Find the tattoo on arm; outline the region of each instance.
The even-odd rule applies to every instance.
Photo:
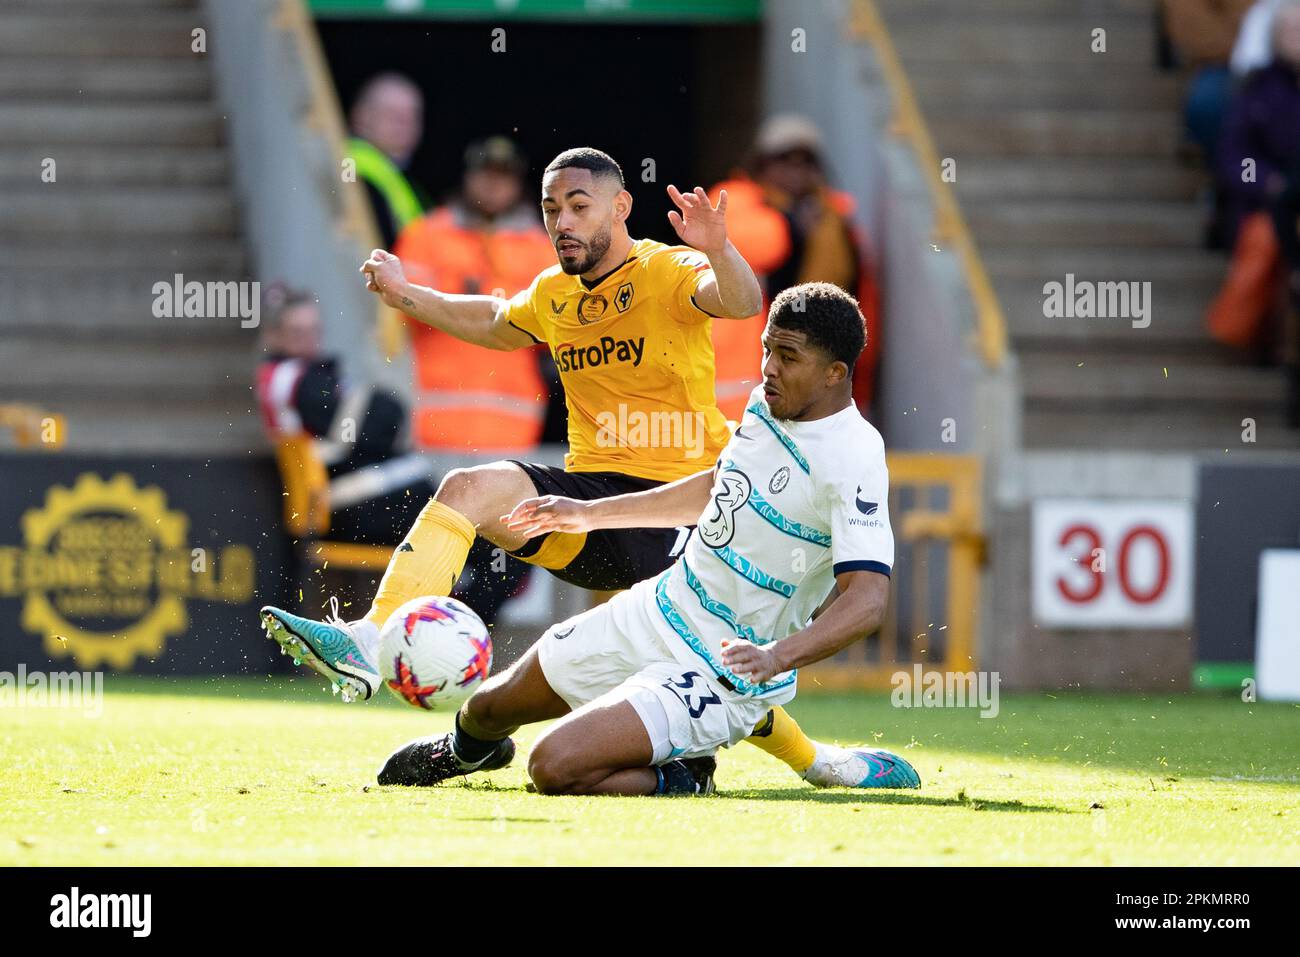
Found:
[[[401,303],[408,308],[414,305],[413,300],[408,297],[403,296],[401,300]]]

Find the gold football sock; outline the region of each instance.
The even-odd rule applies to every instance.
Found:
[[[774,757],[786,763],[797,773],[802,774],[815,762],[815,747],[813,742],[802,730],[796,721],[780,705],[771,710],[755,729],[753,735],[745,739]]]
[[[536,547],[530,548],[532,542],[527,543],[521,549],[509,554],[521,561],[554,571],[564,569],[582,550],[586,543],[588,533],[551,532],[544,537]]]
[[[431,498],[391,558],[366,619],[380,629],[392,613],[408,600],[427,595],[448,595],[459,578],[476,535],[475,526],[459,511]]]

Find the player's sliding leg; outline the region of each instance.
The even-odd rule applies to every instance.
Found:
[[[816,760],[816,745],[802,730],[796,721],[781,706],[770,709],[762,722],[755,728],[753,734],[745,740],[786,764],[803,777]]]
[[[390,560],[370,610],[363,619],[346,623],[334,613],[321,622],[265,605],[261,612],[263,626],[284,652],[323,675],[346,700],[370,698],[380,685],[377,663],[379,631],[389,615],[408,600],[425,595],[449,595],[460,575],[477,532],[508,550],[520,547],[525,540],[503,528],[498,518],[537,490],[525,472],[511,462],[500,462],[452,471],[443,479],[436,494],[423,509]]]
[[[535,646],[509,669],[488,679],[462,706],[455,718],[455,729],[448,734],[414,740],[391,754],[377,776],[380,785],[431,786],[453,777],[505,767],[513,758],[516,749],[509,736],[521,725],[566,715],[571,708],[549,686],[538,662],[538,652]]]
[[[897,788],[920,788],[919,775],[909,763],[899,756],[881,749],[845,748],[813,741],[802,730],[792,716],[779,706],[772,709],[746,740],[784,762],[803,778],[818,787]]]
[[[527,771],[540,794],[648,796],[658,794],[712,794],[715,762],[711,756],[663,761],[652,740],[651,722],[662,723],[662,739],[668,739],[668,719],[662,705],[647,689],[621,687],[579,709],[547,730],[531,749]],[[644,715],[654,708],[663,719]]]

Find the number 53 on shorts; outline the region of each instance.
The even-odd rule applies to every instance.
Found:
[[[683,673],[679,678],[666,680],[662,686],[678,698],[686,708],[691,718],[699,719],[709,705],[721,705],[722,700],[718,694],[708,689],[700,673],[693,671]],[[697,682],[701,685],[701,690],[696,690]]]

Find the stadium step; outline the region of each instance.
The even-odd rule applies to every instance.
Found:
[[[1207,450],[1227,454],[1252,450],[1300,450],[1300,430],[1288,429],[1280,412],[1273,410],[1243,414],[1240,410],[1224,409],[1208,413],[1184,413],[1177,416],[1127,414],[1122,428],[1117,428],[1112,414],[1089,411],[1038,410],[1026,417],[1024,438],[1027,445],[1039,449],[1105,449],[1131,451]],[[1254,420],[1254,443],[1243,442],[1243,421],[1246,417]]]
[[[242,333],[247,338],[258,334],[245,327],[238,307],[252,303],[254,288],[227,289],[229,274],[202,268],[164,273],[159,265],[142,267],[138,263],[115,270],[95,268],[73,271],[51,290],[47,278],[24,269],[0,268],[0,333],[55,331],[62,333],[96,331],[138,342],[172,342],[184,335],[189,345]],[[211,311],[226,313],[225,318],[216,315],[199,318],[167,315],[176,311],[173,290],[179,272],[182,285],[193,282],[222,284]],[[165,287],[155,292],[158,282]]]
[[[105,2],[62,9],[61,5],[22,5],[4,12],[4,29],[0,31],[0,57],[21,56],[51,56],[185,58],[201,56],[193,51],[191,30],[204,25],[191,9],[156,9],[152,4],[137,3],[115,8]]]
[[[1064,199],[1156,201],[1193,201],[1206,186],[1206,174],[1191,167],[1170,169],[1168,164],[1159,160],[1105,157],[1004,157],[985,154],[959,157],[956,163],[954,184],[963,202],[974,202],[984,199]]]
[[[1025,363],[1021,370],[1027,402],[1078,408],[1093,407],[1114,410],[1147,406],[1204,407],[1207,412],[1230,405],[1254,406],[1257,412],[1272,404],[1280,403],[1284,393],[1282,380],[1265,369],[1216,362],[1204,355],[1178,356],[1162,359],[1111,351],[1088,359],[1072,353],[1034,355],[1032,362]]]
[[[1063,64],[1051,70],[1013,68],[1008,65],[980,64],[958,72],[936,70],[915,72],[911,77],[913,88],[923,102],[945,105],[948,112],[957,112],[964,106],[980,110],[992,102],[1008,109],[1049,109],[1096,108],[1103,105],[1126,109],[1177,110],[1180,90],[1179,78],[1171,74],[1153,74],[1146,65],[1111,65],[1102,76],[1091,65]]]
[[[0,283],[50,283],[50,277],[33,271],[50,269],[52,263],[68,274],[97,270],[112,271],[139,268],[156,268],[156,279],[169,279],[175,274],[206,273],[219,277],[243,276],[246,259],[239,237],[134,235],[129,244],[116,241],[114,235],[46,234],[15,237],[0,230]],[[69,276],[58,276],[54,282],[63,282]]]
[[[41,402],[57,408],[59,402],[74,399],[148,397],[163,407],[171,398],[219,400],[232,389],[246,389],[254,376],[254,341],[252,337],[223,337],[225,341],[192,343],[193,348],[184,348],[185,339],[169,348],[142,352],[139,344],[102,334],[69,342],[65,335],[6,335],[4,348],[0,353],[0,401],[30,400],[38,394]]]
[[[165,234],[189,235],[197,233],[231,235],[235,233],[237,220],[234,200],[228,189],[133,187],[120,187],[104,190],[86,190],[51,184],[23,194],[0,193],[0,216],[10,229],[33,233],[74,232],[80,234]]]
[[[921,64],[959,64],[964,66],[1007,63],[1040,65],[1049,71],[1059,65],[1094,64],[1106,70],[1112,65],[1143,65],[1150,64],[1155,46],[1153,14],[1145,17],[1122,15],[1109,18],[1074,15],[1012,16],[971,14],[963,0],[952,0],[953,16],[939,17],[915,13],[899,14],[899,5],[891,5],[887,17],[894,42],[905,59]],[[1106,52],[1093,52],[1092,30],[1098,28],[1106,29]]]
[[[1134,287],[1127,284],[1144,280],[1096,280],[1085,274],[1074,274],[1073,287],[1065,274],[1044,281],[998,279],[995,284],[1013,337],[1057,336],[1069,339],[1097,337],[1112,340],[1122,337],[1126,341],[1156,340],[1161,343],[1204,339],[1205,304],[1217,290],[1218,282],[1203,283],[1167,279],[1147,280],[1151,285]],[[1093,316],[1083,315],[1069,303],[1064,303],[1070,288],[1074,288],[1076,301],[1084,283],[1093,284],[1086,294],[1099,301]],[[1048,283],[1060,283],[1050,288],[1054,296],[1043,290]],[[1114,282],[1114,286],[1104,286],[1101,282]],[[1138,305],[1142,307],[1141,315],[1136,314]],[[1141,323],[1135,327],[1130,320]]]
[[[8,146],[27,144],[46,148],[57,159],[59,148],[74,145],[112,146],[117,145],[210,147],[220,145],[222,121],[215,105],[208,103],[162,103],[154,101],[132,102],[128,104],[83,104],[73,101],[15,102],[0,104],[0,142]]]
[[[964,112],[948,117],[935,114],[936,146],[945,155],[988,154],[1010,156],[1073,157],[1094,156],[1171,157],[1179,146],[1179,128],[1176,115],[1162,111],[1140,110],[1113,111],[1022,109],[1003,109],[994,115]]]
[[[13,56],[0,61],[0,98],[17,98],[56,99],[74,101],[157,100],[160,90],[165,90],[169,100],[203,100],[211,95],[212,86],[207,64],[200,56],[185,60],[142,60],[127,62],[66,57],[52,58]]]
[[[992,275],[1010,280],[1059,280],[1069,272],[1081,277],[1116,280],[1183,281],[1218,284],[1227,272],[1227,259],[1222,256],[1207,256],[1199,249],[1153,247],[1114,249],[1092,246],[1073,247],[1061,244],[1046,246],[1030,246],[1018,244],[998,245],[987,242],[981,249],[986,267]]]
[[[146,186],[162,182],[175,186],[226,186],[230,177],[230,164],[226,153],[219,148],[133,147],[67,147],[56,150],[56,183],[66,187],[107,184],[126,186]],[[51,150],[32,147],[17,149],[0,146],[0,184],[15,186],[38,183],[45,189],[52,185],[41,181],[42,165]]]
[[[1061,242],[1074,245],[1171,247],[1196,248],[1201,240],[1204,218],[1199,206],[1187,203],[1131,202],[1112,200],[1084,202],[1020,199],[1010,200],[985,200],[964,204],[971,227],[980,239],[997,244],[1048,245]]]

